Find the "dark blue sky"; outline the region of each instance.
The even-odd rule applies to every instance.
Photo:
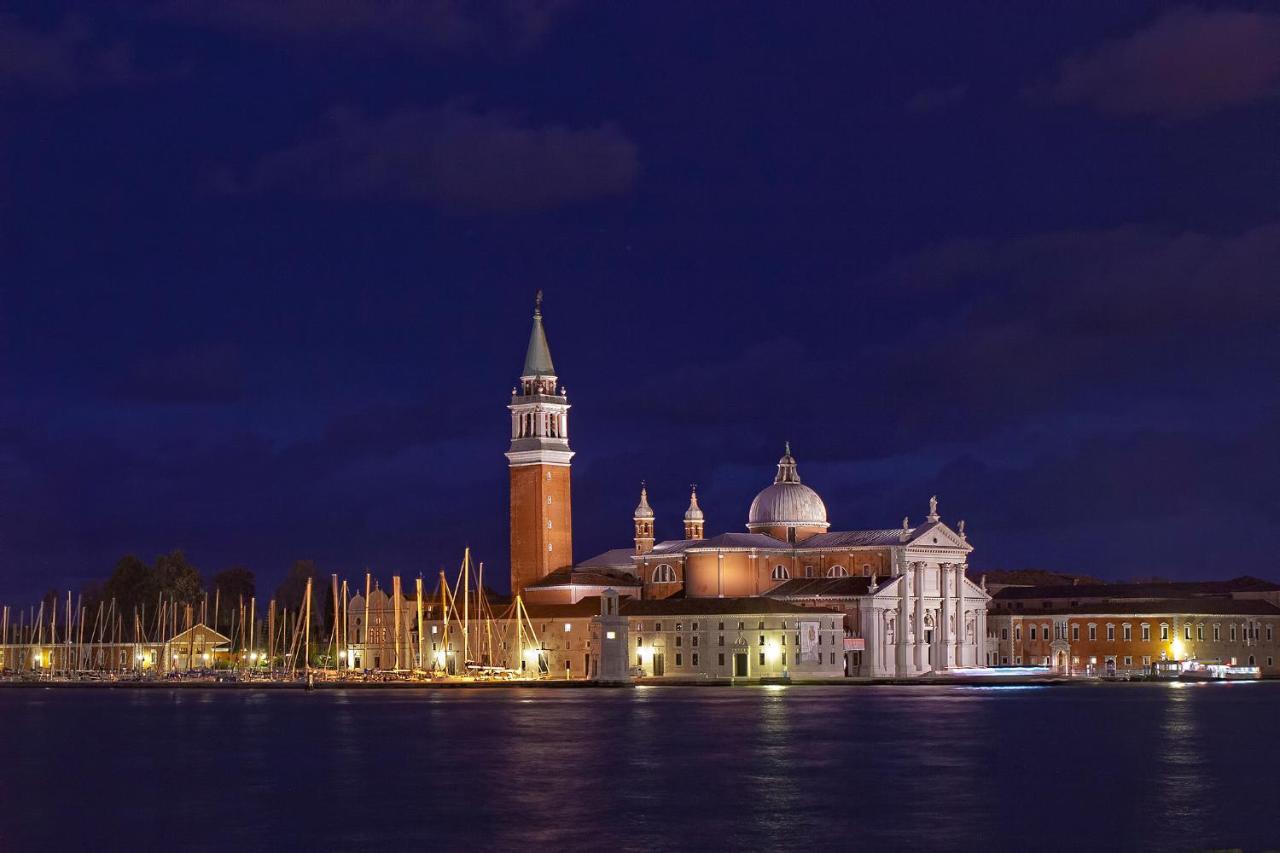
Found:
[[[785,438],[839,528],[895,526],[938,493],[944,520],[967,519],[977,568],[1043,567],[1107,577],[1278,575],[1268,532],[1277,513],[1280,235],[1280,9],[1274,6],[1079,6],[899,4],[341,3],[176,0],[153,3],[17,3],[0,17],[0,592],[10,602],[107,574],[118,555],[183,548],[206,575],[239,562],[271,587],[294,559],[312,558],[326,571],[414,575],[457,563],[465,543],[505,577],[507,396],[521,365],[535,290],[544,289],[551,349],[572,401],[576,556],[629,544],[637,484],[648,479],[660,537],[678,537],[689,482],[698,482],[709,531],[742,530],[751,496],[770,481]]]

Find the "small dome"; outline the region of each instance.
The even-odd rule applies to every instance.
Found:
[[[648,503],[647,498],[647,491],[646,487],[642,485],[640,500],[638,505],[635,510],[634,519],[650,519],[654,518],[654,512]]]
[[[760,492],[753,501],[749,510],[748,529],[753,531],[769,527],[819,527],[825,529],[829,526],[825,504],[814,490],[800,482],[796,461],[792,456],[788,441],[784,454],[778,462],[778,471],[774,483]]]
[[[691,490],[691,500],[690,505],[683,517],[685,521],[705,521],[704,514],[697,501],[696,488]]]

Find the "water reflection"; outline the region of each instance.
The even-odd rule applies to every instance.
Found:
[[[57,832],[57,848],[99,847],[102,838],[126,839],[135,848],[233,849],[616,848],[620,850],[893,848],[1022,850],[1035,838],[1054,848],[1259,847],[1276,842],[1274,790],[1263,783],[1280,760],[1273,724],[1280,684],[1183,687],[1124,685],[1026,690],[949,687],[853,688],[658,688],[627,690],[321,691],[315,694],[229,691],[0,691],[0,850],[37,849]],[[67,820],[67,803],[93,803],[93,820]]]

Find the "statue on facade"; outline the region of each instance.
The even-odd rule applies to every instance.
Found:
[[[976,634],[976,618],[973,611],[966,611],[965,628],[965,639],[966,643],[974,643]]]

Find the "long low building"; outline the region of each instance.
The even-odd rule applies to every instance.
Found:
[[[343,658],[353,670],[393,669],[397,660],[402,668],[454,674],[498,670],[552,678],[613,680],[605,665],[606,645],[615,644],[623,659],[622,676],[674,680],[710,680],[845,677],[847,668],[844,616],[839,610],[804,606],[762,597],[646,600],[620,597],[609,589],[603,596],[570,603],[532,604],[495,613],[475,596],[466,616],[456,605],[446,619],[438,603],[425,604],[419,636],[416,601],[401,602],[399,632],[394,623],[394,603],[376,590],[366,616],[363,600],[353,600],[348,612],[348,643]],[[388,635],[403,638],[399,651],[382,643],[359,642],[370,636],[361,629],[366,620],[374,627],[374,638],[383,639],[380,627],[390,622]],[[618,622],[605,627],[602,619],[610,601],[616,602]]]
[[[1263,675],[1280,675],[1280,585],[1254,578],[1238,578],[1231,581],[1130,584],[1098,584],[1004,588],[992,599],[988,627],[989,665],[1046,665],[1061,673],[1110,674],[1145,672],[1158,662],[1196,660],[1258,667]]]

